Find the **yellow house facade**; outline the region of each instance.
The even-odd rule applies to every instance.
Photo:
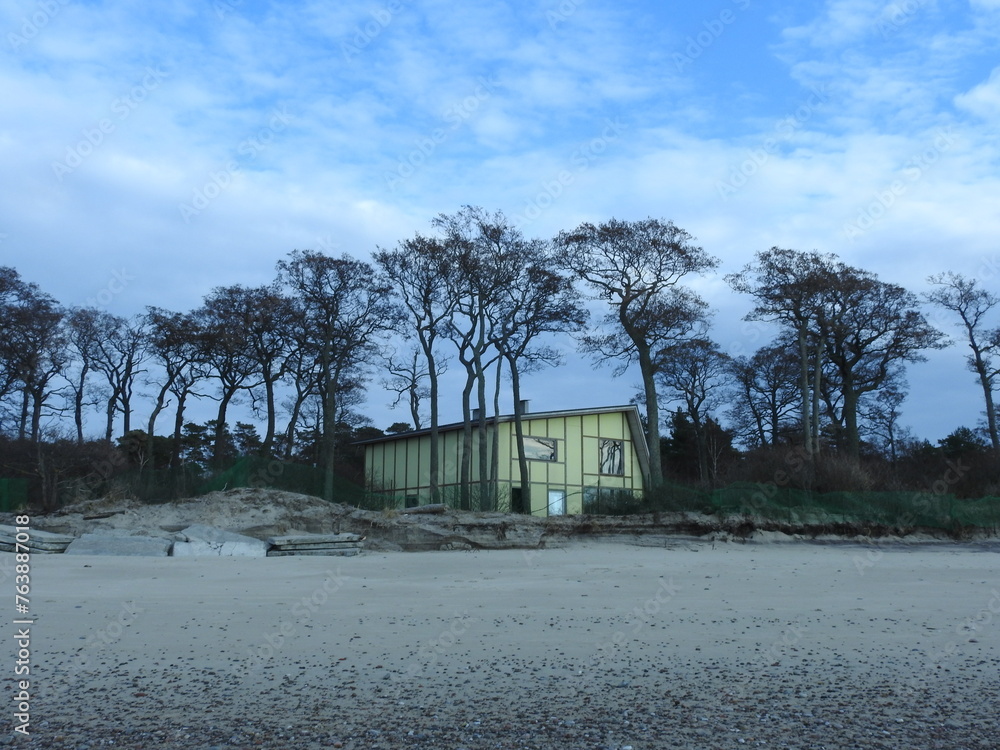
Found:
[[[521,414],[530,488],[528,494],[522,491],[517,448],[514,414],[487,419],[490,460],[496,444],[498,459],[494,481],[500,506],[535,515],[580,514],[606,493],[642,493],[648,477],[648,452],[637,406],[631,405]],[[420,430],[363,441],[366,475],[370,490],[395,496],[401,506],[415,506],[430,503],[430,431]],[[461,422],[439,427],[439,485],[445,497],[454,497],[459,489],[463,434]],[[474,430],[472,446],[472,485],[479,483],[478,437]]]

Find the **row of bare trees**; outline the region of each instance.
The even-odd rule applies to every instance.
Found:
[[[708,443],[707,423],[725,406],[732,432],[747,447],[794,445],[801,447],[804,461],[810,462],[825,445],[856,461],[864,444],[877,445],[893,462],[905,431],[899,423],[901,405],[906,396],[905,364],[925,360],[924,351],[947,347],[950,339],[931,325],[921,308],[921,298],[899,286],[883,281],[870,272],[847,265],[833,255],[773,248],[757,253],[754,262],[725,278],[734,290],[750,295],[755,304],[745,320],[769,322],[779,327],[776,339],[750,356],[728,357],[709,339],[691,338],[665,350],[665,366],[657,373],[659,393],[682,405],[698,444],[699,477],[708,478],[713,454]],[[970,353],[966,362],[982,388],[990,447],[1000,452],[993,394],[1000,376],[1000,328],[988,328],[987,321],[1000,300],[976,281],[949,272],[928,278],[932,288],[922,298],[962,328]]]
[[[76,440],[83,442],[87,412],[100,410],[108,443],[118,416],[127,435],[139,390],[151,409],[145,428],[150,456],[158,418],[173,409],[170,467],[179,465],[186,410],[193,399],[215,399],[214,459],[222,457],[229,408],[247,400],[264,428],[261,453],[290,457],[299,430],[319,436],[327,497],[332,495],[339,426],[351,419],[373,371],[409,408],[413,426],[430,429],[431,495],[438,497],[441,472],[439,445],[441,378],[450,361],[461,365],[463,429],[460,475],[463,506],[469,507],[473,473],[478,474],[480,503],[488,508],[497,471],[497,446],[487,441],[486,416],[499,412],[504,382],[515,404],[520,404],[522,376],[562,360],[559,343],[571,336],[596,359],[614,363],[621,374],[636,364],[641,377],[652,485],[663,480],[660,445],[661,404],[674,404],[687,415],[697,440],[699,476],[710,477],[713,452],[709,437],[724,410],[734,434],[746,446],[798,444],[809,458],[827,444],[855,459],[873,435],[893,451],[905,387],[904,368],[947,341],[928,321],[915,294],[826,254],[771,248],[726,281],[754,301],[748,320],[769,322],[779,330],[774,342],[749,356],[729,358],[709,336],[709,309],[689,282],[719,266],[686,232],[665,220],[589,222],[546,241],[528,238],[501,213],[466,207],[431,221],[431,230],[374,252],[373,263],[298,249],[277,263],[275,282],[252,288],[237,285],[214,288],[195,311],[179,312],[153,308],[127,319],[93,308],[66,309],[11,268],[0,268],[0,431],[27,441],[41,441],[45,424],[72,416]],[[932,277],[925,299],[961,325],[971,353],[968,361],[983,390],[989,439],[1000,451],[993,395],[1000,372],[1000,329],[987,327],[998,299],[978,282],[950,273]],[[515,408],[515,428],[524,501],[529,487],[521,413]]]

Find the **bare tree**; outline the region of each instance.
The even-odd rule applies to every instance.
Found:
[[[664,351],[663,363],[656,373],[656,382],[667,399],[680,401],[693,426],[696,440],[699,476],[702,481],[710,480],[709,450],[706,423],[712,412],[722,404],[731,374],[730,360],[719,348],[716,343],[706,339],[701,338],[684,341]]]
[[[278,262],[279,278],[301,299],[306,315],[303,321],[319,355],[320,372],[318,389],[322,407],[322,420],[324,479],[324,498],[333,500],[338,421],[342,411],[340,399],[351,379],[378,354],[378,342],[385,334],[398,326],[400,314],[390,299],[391,288],[388,278],[378,273],[368,264],[345,255],[335,259],[313,251],[293,251],[287,261]]]
[[[430,442],[429,447],[429,483],[432,503],[440,500],[439,483],[439,375],[442,371],[438,363],[437,341],[442,334],[458,300],[456,291],[457,261],[452,247],[438,239],[419,235],[404,241],[393,251],[380,250],[373,256],[381,268],[392,280],[393,292],[407,313],[403,326],[415,334],[426,363],[428,386]]]
[[[537,241],[525,243],[523,264],[513,282],[504,289],[498,316],[494,323],[497,332],[496,345],[509,369],[514,407],[514,425],[521,494],[519,510],[530,512],[531,504],[529,469],[525,451],[522,404],[521,376],[544,365],[555,366],[563,360],[557,350],[538,341],[545,335],[552,333],[575,333],[584,328],[588,315],[581,302],[581,296],[569,279],[556,271],[550,246]]]
[[[823,295],[833,276],[836,256],[773,247],[757,253],[755,263],[747,265],[741,272],[727,275],[726,279],[735,290],[755,296],[757,305],[744,319],[775,321],[785,326],[795,340],[798,349],[800,413],[803,442],[807,457],[812,457],[818,450],[819,418],[818,403],[821,386],[823,341],[824,311]],[[810,383],[810,372],[815,378]]]
[[[158,387],[147,427],[147,455],[154,455],[153,447],[156,420],[167,404],[167,394],[172,394],[177,401],[171,447],[170,465],[173,469],[179,466],[185,405],[189,396],[193,394],[194,385],[203,375],[200,369],[202,354],[202,332],[194,314],[173,312],[154,307],[147,307],[146,317],[147,345],[151,357],[162,369],[164,376],[156,383]]]
[[[1000,328],[984,330],[985,318],[1000,301],[996,295],[978,285],[977,281],[968,279],[952,272],[929,276],[928,282],[940,288],[925,294],[927,300],[958,315],[964,328],[971,352],[967,360],[968,366],[976,375],[982,389],[986,410],[987,428],[993,450],[1000,451],[1000,433],[998,429],[997,416],[993,395],[1000,372]]]
[[[266,428],[260,447],[261,455],[272,456],[276,432],[276,387],[287,371],[286,359],[295,343],[291,327],[296,319],[293,301],[282,295],[277,284],[246,289],[245,294],[247,303],[245,319],[240,322],[244,324],[246,340],[264,391],[264,412]],[[251,389],[255,411],[259,413],[257,393]]]
[[[72,380],[67,373],[73,397],[73,411],[78,443],[83,445],[84,439],[84,406],[96,406],[97,400],[86,400],[86,386],[101,339],[100,312],[94,308],[74,308],[67,316],[66,321],[68,342],[75,354],[74,359],[78,367]]]
[[[730,411],[730,418],[744,441],[752,446],[775,445],[789,438],[799,402],[799,393],[796,385],[799,369],[799,364],[794,344],[779,343],[775,345],[761,348],[750,357],[741,356],[731,360],[734,385],[734,399]]]
[[[131,319],[100,311],[97,322],[100,332],[100,339],[94,352],[93,367],[104,375],[109,387],[106,413],[107,417],[105,441],[111,443],[115,414],[121,412],[123,421],[122,436],[131,432],[132,398],[136,381],[145,370],[139,369],[148,356],[146,348],[146,333],[142,318]]]
[[[862,430],[869,436],[875,439],[893,464],[897,463],[899,442],[905,437],[905,430],[900,427],[899,422],[901,415],[900,407],[907,397],[906,382],[901,372],[894,372],[878,391],[874,392],[869,398],[863,399],[859,407],[859,414],[862,420]]]
[[[55,300],[33,283],[24,282],[14,268],[0,267],[0,401],[20,392],[20,403],[17,412],[17,434],[20,439],[30,438],[33,442],[38,442],[41,435],[41,421],[51,399],[58,390],[54,385],[68,363],[69,355],[63,322],[65,313]]]
[[[249,390],[262,384],[253,354],[247,342],[245,326],[255,313],[251,296],[243,286],[235,285],[228,287],[217,287],[205,298],[202,306],[192,314],[201,333],[199,356],[204,365],[206,374],[219,381],[218,409],[214,427],[212,464],[218,469],[226,455],[228,409],[241,390]]]
[[[290,326],[289,350],[284,362],[286,371],[294,392],[282,405],[288,410],[289,419],[282,438],[282,455],[286,460],[291,458],[295,449],[297,432],[310,398],[318,398],[320,390],[321,367],[318,347],[308,322],[309,316],[304,304],[299,299],[291,299],[292,315]]]
[[[424,382],[431,380],[431,374],[420,347],[411,347],[402,357],[394,351],[386,358],[385,367],[391,378],[383,380],[383,388],[398,395],[389,408],[395,408],[404,400],[409,408],[413,430],[422,430],[421,403],[431,395],[430,389]],[[446,360],[432,359],[436,367],[435,381],[447,370]]]
[[[859,401],[866,394],[876,392],[886,384],[904,362],[924,361],[922,351],[929,348],[943,348],[945,336],[929,325],[919,310],[916,296],[899,286],[880,280],[872,273],[838,263],[825,294],[824,349],[838,380],[842,396],[846,451],[850,457],[858,458],[860,454]]]
[[[498,316],[497,309],[502,306],[503,290],[512,284],[523,260],[523,237],[501,212],[489,213],[480,208],[466,206],[454,215],[439,215],[432,223],[443,235],[443,242],[450,250],[457,273],[453,289],[458,294],[445,331],[456,347],[458,360],[466,370],[466,381],[462,394],[463,422],[463,448],[460,464],[460,503],[463,508],[471,507],[471,469],[473,449],[472,393],[476,392],[477,410],[476,431],[478,439],[479,501],[481,509],[492,509],[495,488],[490,475],[490,453],[487,434],[487,373],[501,355],[494,348],[499,333],[493,325]]]
[[[556,239],[558,263],[590,286],[612,308],[606,318],[608,332],[584,337],[583,347],[603,359],[616,359],[622,362],[619,373],[634,361],[639,365],[646,402],[647,438],[650,456],[650,480],[653,486],[661,485],[663,478],[660,444],[659,410],[654,377],[664,362],[663,351],[688,337],[702,325],[706,305],[697,295],[678,285],[685,276],[709,271],[717,266],[718,261],[693,244],[693,237],[672,223],[654,219],[630,222],[613,219],[601,225],[583,224],[570,232],[561,232]]]

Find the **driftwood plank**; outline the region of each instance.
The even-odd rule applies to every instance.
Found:
[[[356,543],[364,540],[366,536],[350,533],[342,533],[338,534],[319,534],[291,535],[270,537],[266,541],[270,544],[276,546],[284,546],[292,544],[323,544]]]
[[[296,556],[354,556],[360,553],[360,548],[328,548],[324,549],[300,550],[292,550],[272,549],[267,552],[267,557]]]
[[[272,548],[284,551],[289,550],[300,550],[305,551],[312,550],[335,549],[360,549],[362,545],[358,542],[347,542],[349,543],[328,544],[288,544],[276,545]]]

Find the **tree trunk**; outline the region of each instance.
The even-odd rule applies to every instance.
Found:
[[[982,356],[982,352],[976,344],[971,328],[969,332],[970,340],[970,345],[974,353],[974,365],[983,389],[987,420],[987,425],[993,451],[1000,451],[1000,431],[998,431],[997,417],[994,404],[992,384],[987,365]]]
[[[31,423],[31,440],[37,444],[40,440],[40,425],[43,401],[44,399],[44,385],[36,390],[33,396]]]
[[[146,451],[149,458],[149,464],[151,469],[155,468],[154,449],[154,436],[155,422],[159,414],[163,410],[166,394],[171,384],[167,383],[160,390],[154,403],[154,407],[149,418],[147,428],[147,440]]]
[[[221,468],[222,454],[222,449],[225,435],[227,411],[229,402],[235,394],[235,389],[224,389],[217,416],[213,446],[212,464],[215,469]]]
[[[844,405],[843,410],[843,416],[845,428],[845,447],[847,455],[855,459],[860,458],[860,439],[858,427],[858,417],[857,412],[859,395],[853,388],[850,382],[845,382],[843,390]]]
[[[462,393],[463,425],[463,442],[461,455],[460,476],[460,508],[468,511],[471,507],[471,476],[472,456],[473,434],[471,418],[471,400],[472,390],[475,383],[475,377],[467,364],[467,381]]]
[[[30,404],[30,398],[29,387],[25,385],[22,395],[21,411],[18,423],[18,436],[19,440],[23,440],[27,437],[28,431]]]
[[[263,456],[271,457],[276,429],[276,413],[275,404],[274,381],[272,374],[268,371],[265,376],[265,387],[266,397],[267,419],[266,433],[262,445],[261,451]]]
[[[1000,452],[1000,437],[998,437],[998,430],[997,417],[993,397],[992,390],[988,381],[984,386],[984,393],[987,416],[988,429],[993,450]]]
[[[489,456],[488,440],[486,424],[486,375],[480,364],[477,376],[477,398],[479,414],[477,425],[477,433],[479,480],[479,494],[478,511],[492,510],[490,499]]]
[[[170,467],[177,470],[180,466],[180,454],[182,438],[183,422],[183,418],[187,392],[183,391],[177,394],[178,400],[177,409],[175,415],[173,437],[173,441],[171,453]]]
[[[491,510],[497,510],[499,502],[499,418],[500,411],[499,407],[501,383],[502,358],[497,357],[497,365],[496,380],[493,399],[493,425],[491,445],[490,476],[490,493],[492,501]]]
[[[651,488],[659,487],[663,483],[662,460],[660,446],[660,437],[658,399],[655,387],[653,365],[648,346],[642,345],[637,345],[640,369],[642,377],[646,405],[647,427],[647,443],[649,454],[650,475],[649,479]]]
[[[798,338],[800,361],[800,380],[799,385],[800,389],[803,444],[807,459],[811,461],[813,456],[812,445],[812,432],[810,415],[811,411],[811,404],[809,382],[809,357],[806,331],[803,327],[798,330]]]
[[[110,444],[112,440],[114,414],[115,410],[115,405],[117,398],[117,393],[113,393],[111,397],[109,397],[107,405],[107,417],[105,441]]]
[[[122,390],[121,398],[123,418],[123,429],[122,436],[127,435],[131,430],[130,422],[131,416],[130,396],[126,389]]]
[[[822,382],[822,343],[820,338],[816,343],[814,355],[814,377],[812,411],[812,433],[811,454],[818,454],[820,449],[820,441],[819,443],[820,429],[819,407]]]
[[[525,454],[523,423],[523,417],[521,409],[521,397],[519,377],[519,372],[514,358],[508,357],[510,367],[512,384],[512,393],[514,401],[514,422],[516,446],[520,485],[520,507],[517,511],[531,514],[531,500],[529,466]]]
[[[705,431],[700,415],[694,410],[692,410],[691,418],[695,434],[698,462],[699,477],[702,482],[706,481],[708,477],[708,449]]]
[[[430,400],[429,482],[430,500],[432,504],[440,503],[439,475],[440,451],[440,441],[438,403],[438,379],[432,341],[428,341],[424,348],[428,363]]]
[[[479,418],[477,422],[478,465],[479,471],[478,485],[479,489],[478,510],[492,510],[489,494],[489,464],[488,443],[486,427],[486,376],[485,367],[482,360],[482,355],[485,348],[485,318],[481,309],[478,315],[478,339],[473,354],[473,361],[476,374],[477,399]]]
[[[308,394],[301,392],[297,385],[296,392],[296,397],[293,403],[289,421],[285,431],[286,442],[283,453],[283,457],[287,460],[291,458],[295,440],[295,430],[301,411],[302,406]]]
[[[74,403],[74,418],[76,427],[78,444],[83,444],[84,440],[83,427],[83,411],[84,391],[86,378],[89,368],[87,361],[85,360],[82,366],[78,387],[76,391]]]

